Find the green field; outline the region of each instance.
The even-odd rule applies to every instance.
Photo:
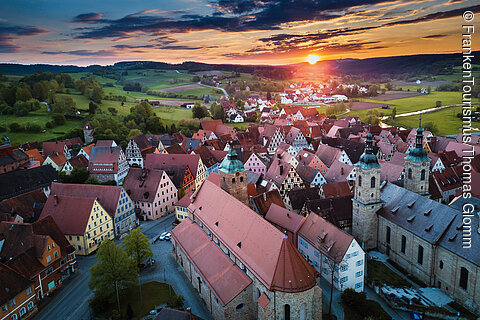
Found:
[[[422,114],[422,122],[433,122],[437,125],[438,129],[437,135],[448,135],[455,134],[462,131],[462,120],[455,115],[462,112],[462,107],[460,106],[458,107],[452,107],[429,113]],[[407,128],[414,128],[418,126],[418,122],[419,116],[417,115],[411,115],[413,116],[401,117],[396,118],[395,123],[397,126]],[[472,127],[480,128],[480,122],[472,122]]]
[[[30,113],[29,115],[21,117],[13,115],[3,115],[0,121],[0,125],[7,128],[9,124],[16,122],[24,125],[28,123],[38,124],[46,131],[39,133],[19,132],[17,133],[9,132],[3,132],[0,134],[9,136],[12,145],[17,146],[28,141],[47,141],[62,136],[74,128],[81,128],[82,124],[82,120],[74,120],[68,119],[64,125],[49,129],[45,128],[45,124],[51,120],[51,115],[47,110],[46,106],[42,105],[41,109]]]

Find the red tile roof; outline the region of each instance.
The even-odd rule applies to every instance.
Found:
[[[275,204],[272,204],[269,209],[265,217],[266,220],[289,231],[294,232],[298,229],[302,222],[304,218],[303,216],[296,213],[290,211],[282,207]]]
[[[193,201],[189,208],[196,218],[204,224],[233,254],[237,256],[248,269],[270,290],[277,290],[287,292],[298,292],[312,288],[315,284],[316,272],[305,260],[298,251],[288,239],[284,239],[284,235],[277,229],[245,205],[211,182],[206,180],[192,197]]]
[[[191,262],[195,267],[196,271],[200,273],[204,281],[206,281],[214,294],[224,307],[227,304],[253,282],[212,242],[212,241],[203,231],[199,226],[187,218],[175,228],[171,232],[174,239],[178,246],[181,247]]]
[[[2,285],[2,290],[0,290],[0,304],[5,304],[23,291],[35,284],[21,275],[16,271],[8,266],[0,262],[0,282]],[[17,301],[18,304],[23,301]]]
[[[42,147],[43,156],[46,158],[47,157],[53,153],[58,152],[56,153],[62,154],[64,153],[64,149],[66,145],[66,143],[65,142],[61,142],[55,141],[57,142],[43,142]]]
[[[266,295],[264,294],[266,293],[262,293],[260,297],[259,297],[257,301],[260,306],[264,309],[267,307],[270,301]]]
[[[322,254],[338,262],[342,260],[350,245],[354,239],[353,236],[345,232],[326,220],[314,213],[310,213],[298,231],[298,235],[309,242],[313,246],[317,248]]]
[[[198,164],[201,156],[194,154],[147,154],[145,162],[145,167],[151,169],[163,169],[164,166],[176,166],[187,165],[190,169],[195,179],[197,176]]]
[[[81,168],[86,169],[88,166],[88,162],[89,162],[86,157],[82,154],[73,157],[69,160],[68,161],[73,168]]]
[[[123,187],[127,193],[133,201],[149,202],[153,202],[157,193],[160,183],[163,177],[166,176],[165,172],[162,170],[150,169],[134,168],[130,168],[128,173],[124,180]]]
[[[278,191],[278,190],[275,189],[261,194],[257,196],[252,197],[252,200],[255,206],[255,207],[260,215],[265,216],[267,213],[269,209],[272,204],[275,204],[281,207],[285,208],[285,205]]]
[[[190,205],[191,201],[191,197],[194,191],[190,190],[179,200],[175,203],[175,207],[176,206],[187,208]]]
[[[38,149],[32,149],[25,151],[25,154],[27,154],[29,158],[35,161],[39,161],[40,163],[40,165],[42,165],[44,161],[44,159],[40,153]]]
[[[45,205],[40,217],[43,218],[48,216],[52,216],[56,223],[65,235],[83,235],[87,227],[89,217],[96,200],[94,199],[68,196],[56,195],[51,193]]]
[[[321,187],[323,192],[323,196],[326,198],[334,197],[333,198],[348,196],[352,195],[352,192],[349,185],[347,181],[344,181],[340,182],[335,182],[323,184]]]
[[[120,197],[122,186],[90,185],[92,184],[65,184],[54,182],[52,182],[50,195],[57,195],[68,196],[91,199],[97,199],[105,210],[109,213],[109,214],[113,219],[115,217],[116,211]]]
[[[63,154],[64,153],[59,153],[55,152],[51,154],[47,157],[49,158],[58,166],[62,166],[66,163],[67,159]]]

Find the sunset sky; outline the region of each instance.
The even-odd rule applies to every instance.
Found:
[[[480,2],[476,0],[433,0],[429,1],[407,0],[400,1],[380,0],[173,0],[140,1],[124,0],[100,0],[62,1],[43,0],[27,1],[23,0],[9,1],[0,1],[0,62],[68,64],[84,65],[93,64],[111,64],[118,61],[139,60],[148,60],[178,63],[185,61],[198,61],[210,63],[286,64],[303,62],[309,54],[315,54],[325,59],[360,58],[427,53],[444,53],[461,52],[462,14],[467,9],[477,14],[474,21],[477,25],[480,18]],[[478,36],[474,49],[480,49]]]

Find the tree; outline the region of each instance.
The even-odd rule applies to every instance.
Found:
[[[112,115],[112,116],[116,116],[118,114],[118,110],[117,109],[113,107],[109,107],[108,110]]]
[[[442,103],[441,101],[436,101],[436,108],[437,108],[441,107]]]
[[[96,113],[97,105],[93,102],[91,101],[89,104],[89,114],[92,115]]]
[[[134,261],[135,261],[138,266],[148,258],[153,257],[153,253],[150,247],[150,243],[147,237],[141,232],[140,228],[135,229],[131,230],[129,234],[125,236],[125,238],[122,242],[123,246],[124,244],[126,254]]]
[[[126,137],[129,139],[133,137],[134,136],[138,135],[142,133],[139,129],[131,129],[129,132],[128,136]]]
[[[117,245],[111,239],[105,239],[100,245],[96,257],[98,262],[90,268],[91,279],[88,284],[90,289],[94,292],[95,298],[101,300],[105,299],[110,302],[114,302],[116,297],[116,290],[136,284],[138,277],[138,270],[133,260]]]
[[[335,274],[337,275],[337,281],[339,281],[338,277],[339,273],[339,269],[343,266],[345,262],[343,260],[343,254],[338,250],[334,248],[333,248],[328,252],[328,256],[326,260],[324,260],[326,266],[330,273],[331,277],[330,299],[329,304],[329,308],[328,315],[331,315],[331,309],[332,305],[333,297],[334,282]]]
[[[177,129],[174,123],[172,123],[171,128],[170,134],[171,133],[172,134],[177,132]]]
[[[435,122],[430,121],[422,124],[424,130],[430,131],[434,135],[438,133],[438,128]]]
[[[212,103],[212,104],[210,109],[212,114],[212,118],[216,120],[222,120],[223,123],[225,120],[225,112],[223,106],[220,104],[215,103],[217,102]]]
[[[60,113],[66,115],[72,114],[74,112],[76,104],[74,100],[73,100],[71,96],[63,95],[56,95],[54,98],[54,104],[52,108],[52,112],[55,113]]]
[[[394,120],[395,120],[397,111],[395,106],[392,110],[391,115],[391,119]]]
[[[194,106],[192,109],[192,113],[194,118],[197,118],[199,119],[210,116],[206,107],[201,105],[199,102],[195,102]]]
[[[269,102],[272,98],[270,91],[267,91],[266,96],[266,98]]]

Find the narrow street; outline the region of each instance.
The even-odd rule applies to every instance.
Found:
[[[89,268],[97,262],[95,254],[88,256],[77,256],[78,267],[78,271],[70,277],[58,291],[51,297],[49,303],[32,319],[39,320],[86,320],[91,319],[92,315],[89,305],[89,300],[94,296],[87,285],[90,279]],[[186,278],[176,262],[171,252],[172,248],[170,241],[158,241],[151,246],[156,262],[153,266],[141,272],[140,279],[142,283],[153,281],[165,282],[170,284],[176,292],[184,297],[185,307],[191,307],[193,313],[205,319],[210,319],[210,315],[204,304]],[[174,213],[163,218],[153,221],[142,222],[140,226],[143,233],[151,240],[162,233],[173,229]],[[120,244],[120,240],[115,240],[116,244]]]

